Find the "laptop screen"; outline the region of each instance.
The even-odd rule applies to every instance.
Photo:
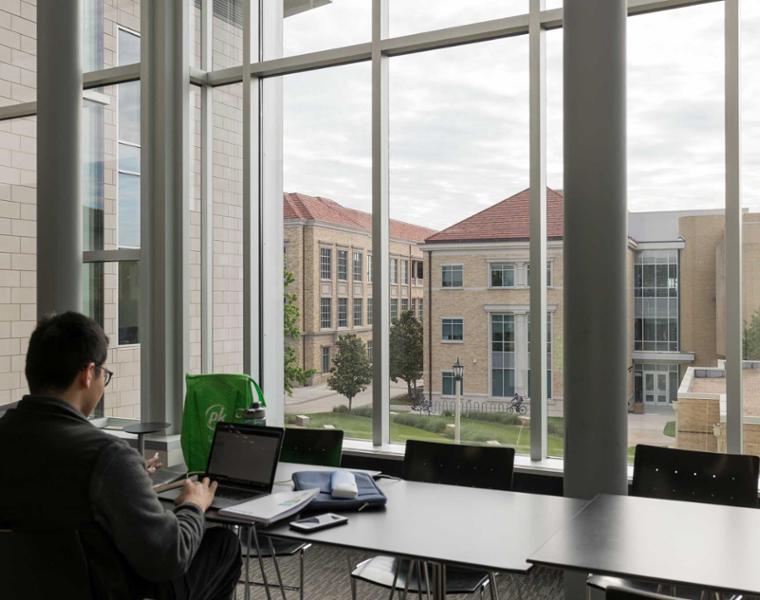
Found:
[[[225,482],[234,483],[271,492],[282,442],[283,430],[279,428],[227,423],[219,423],[216,428],[214,439],[209,458],[207,473],[210,478]]]

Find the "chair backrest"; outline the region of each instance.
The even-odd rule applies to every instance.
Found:
[[[633,481],[631,495],[658,498],[749,507],[757,507],[758,483],[758,474],[760,467],[760,457],[747,455],[736,455],[666,448],[643,445],[636,445]]]
[[[413,440],[407,440],[406,445],[403,473],[404,480],[503,490],[511,490],[515,453],[513,448],[497,446],[487,446],[441,443]]]
[[[252,401],[256,399],[265,406],[263,395],[260,388],[252,378],[245,374],[203,374],[193,375],[187,374],[186,379],[186,394],[181,431],[181,443],[185,463],[189,471],[205,471],[216,425],[220,421],[237,422],[236,414],[238,410],[250,407]]]
[[[0,530],[0,595],[4,598],[22,598],[30,600],[57,598],[75,598],[83,600],[90,600],[92,595],[87,562],[80,541],[79,534],[74,530],[39,532],[24,532]]]
[[[342,445],[344,434],[342,430],[291,428],[286,427],[280,457],[280,461],[336,467],[341,466],[342,452]]]
[[[674,597],[652,592],[619,586],[608,586],[605,591],[605,596],[606,600],[674,600]]]

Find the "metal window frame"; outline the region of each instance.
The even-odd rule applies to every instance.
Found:
[[[267,388],[277,389],[276,361],[268,362],[261,352],[261,339],[283,343],[281,331],[276,332],[276,316],[280,289],[276,286],[258,301],[266,269],[282,260],[282,231],[277,232],[279,202],[263,202],[281,187],[282,114],[276,103],[282,88],[271,87],[268,105],[264,79],[317,69],[368,61],[372,64],[372,254],[366,253],[372,267],[373,296],[380,300],[373,303],[373,445],[378,446],[389,442],[388,332],[389,328],[388,145],[388,57],[519,35],[529,36],[530,107],[531,225],[530,261],[541,264],[547,258],[545,243],[545,70],[543,32],[562,27],[562,9],[544,10],[544,0],[531,0],[529,13],[392,38],[388,38],[388,0],[372,0],[372,36],[370,42],[281,58],[282,2],[267,0],[244,1],[244,65],[214,70],[211,61],[212,0],[202,0],[202,68],[189,68],[191,83],[201,86],[202,100],[201,133],[202,279],[202,370],[212,370],[212,239],[213,191],[211,185],[211,127],[214,86],[250,81],[244,86],[245,320],[245,364],[252,374],[269,373],[265,378]],[[726,203],[727,395],[728,449],[734,453],[742,449],[741,324],[741,233],[739,47],[739,0],[628,0],[628,16],[724,1],[726,12],[725,35]],[[147,73],[143,64],[155,58],[143,55],[141,64],[119,66],[83,74],[83,89],[87,89],[139,80]],[[532,421],[531,458],[538,461],[546,456],[545,382],[539,380],[531,385],[542,390],[531,407]],[[84,252],[83,262],[117,262],[151,257],[149,249]],[[543,314],[546,301],[546,271],[537,268],[531,278],[531,312]],[[0,107],[0,121],[36,115],[36,101]],[[530,359],[533,374],[545,372],[546,347]],[[279,396],[270,395],[274,422],[281,421],[283,406],[277,406]],[[261,330],[269,320],[271,330]],[[142,35],[149,29],[141,23]],[[546,345],[545,333],[538,332]]]

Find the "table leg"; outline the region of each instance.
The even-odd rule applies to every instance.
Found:
[[[145,454],[145,445],[144,434],[138,434],[138,450],[140,454],[141,458],[143,458],[144,460]]]
[[[445,563],[440,563],[432,562],[433,576],[433,600],[445,600],[446,596],[446,567]]]
[[[271,555],[274,565],[277,578],[281,592],[282,599],[287,600],[285,593],[285,589],[279,568],[279,564],[277,559],[273,542],[271,537],[267,537]]]

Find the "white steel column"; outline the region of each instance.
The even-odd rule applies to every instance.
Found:
[[[81,37],[82,2],[78,0],[63,2],[56,0],[40,0],[37,10],[37,233],[37,315],[42,316],[51,312],[82,311],[82,241],[81,164],[80,159],[81,137],[82,72]]]
[[[389,422],[389,326],[389,219],[388,98],[388,57],[382,54],[380,42],[388,33],[388,0],[373,0],[372,7],[372,263],[373,277],[372,281],[373,313],[373,445],[378,446],[390,442]]]
[[[189,363],[188,336],[189,260],[189,4],[182,0],[168,0],[164,2],[143,2],[141,6],[141,130],[142,144],[141,167],[141,245],[143,258],[140,262],[141,284],[140,323],[141,361],[141,419],[172,422],[174,431],[180,431],[184,395],[184,377]]]
[[[260,298],[261,292],[260,233],[261,229],[260,212],[260,190],[259,125],[260,95],[259,80],[251,78],[251,62],[259,60],[259,0],[243,0],[243,63],[242,67],[243,109],[243,325],[243,369],[261,384],[261,305]]]
[[[531,349],[530,356],[531,380],[530,411],[531,445],[531,460],[543,460],[547,454],[547,332],[546,265],[547,261],[546,222],[546,59],[545,34],[541,24],[541,12],[545,7],[545,0],[530,0],[529,40],[530,58],[530,233],[530,323]]]
[[[283,333],[284,311],[284,285],[283,280],[284,266],[283,163],[283,77],[275,77],[259,81],[259,93],[262,100],[259,115],[260,148],[261,230],[261,291],[262,317],[260,329],[262,338],[261,373],[264,394],[267,400],[267,422],[271,425],[282,426],[284,422],[284,338]],[[283,44],[283,2],[279,0],[265,0],[262,6],[260,36],[261,59],[267,60],[281,57]]]
[[[213,372],[213,225],[214,218],[213,202],[213,87],[205,83],[201,88],[201,121],[200,125],[201,143],[201,160],[200,164],[201,174],[201,370],[204,374]],[[202,0],[201,13],[201,68],[206,71],[213,70],[213,0]]]
[[[725,156],[726,166],[725,201],[726,251],[725,255],[726,287],[726,352],[727,450],[732,453],[742,453],[743,428],[742,424],[743,408],[742,360],[743,330],[742,307],[742,223],[740,153],[740,21],[739,0],[725,0]]]

